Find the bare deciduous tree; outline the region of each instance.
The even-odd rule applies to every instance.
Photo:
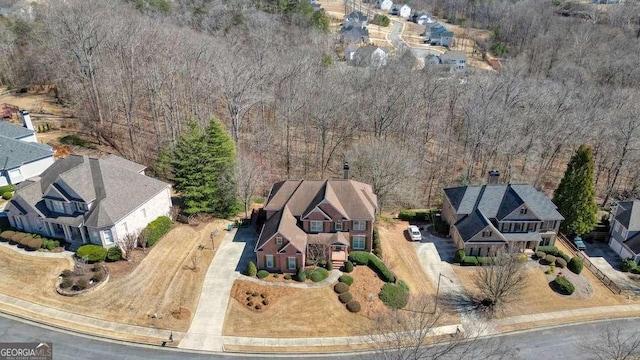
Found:
[[[252,198],[263,186],[263,170],[258,162],[249,156],[241,156],[237,160],[236,170],[237,192],[244,206],[245,214],[245,218],[249,218],[248,209],[251,204]]]
[[[129,260],[131,255],[132,250],[137,247],[138,243],[138,236],[132,233],[130,233],[122,237],[118,238],[116,245],[123,251],[125,260]]]
[[[603,327],[600,336],[586,340],[583,345],[584,351],[587,359],[600,360],[635,360],[640,359],[640,333],[637,329],[625,330],[619,322],[614,325],[608,325]]]
[[[527,284],[526,260],[523,262],[522,255],[516,246],[510,245],[506,249],[499,251],[489,264],[478,267],[475,283],[480,290],[482,298],[480,299],[483,305],[490,309],[494,308],[517,299]]]

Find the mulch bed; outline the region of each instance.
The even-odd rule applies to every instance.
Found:
[[[94,264],[86,264],[76,261],[75,260],[74,269],[68,269],[72,272],[67,276],[61,273],[62,279],[58,287],[65,293],[70,293],[70,294],[83,292],[96,286],[107,279],[107,273],[104,267],[100,263]],[[64,286],[65,282],[71,285],[69,286]]]
[[[594,290],[589,280],[582,274],[576,274],[567,268],[561,268],[557,266],[555,272],[552,274],[546,274],[546,271],[551,267],[548,265],[544,265],[540,264],[539,267],[545,274],[551,288],[553,289],[552,283],[558,275],[562,275],[573,284],[575,288],[575,292],[570,295],[564,295],[554,291],[559,296],[574,299],[590,299],[594,294]]]

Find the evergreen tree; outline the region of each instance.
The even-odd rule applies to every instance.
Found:
[[[203,133],[197,123],[193,121],[189,123],[187,132],[180,136],[173,152],[172,164],[175,189],[180,192],[184,200],[184,213],[191,214],[202,212],[212,213],[224,217],[231,215],[236,209],[236,194],[234,173],[235,169],[235,146],[230,136],[225,130],[222,124],[216,119],[212,119]]]
[[[585,145],[581,145],[570,161],[560,184],[554,193],[553,201],[557,206],[559,211],[565,218],[561,225],[561,230],[568,233],[573,233],[580,235],[590,232],[597,223],[597,213],[598,209],[595,200],[594,177],[594,161],[591,148]]]

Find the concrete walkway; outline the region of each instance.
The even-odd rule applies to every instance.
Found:
[[[18,247],[7,242],[0,242],[0,246],[14,251],[23,255],[36,257],[47,258],[70,258],[75,254],[69,251],[55,252],[33,251],[27,251]]]
[[[178,348],[212,351],[223,351],[222,334],[226,311],[230,297],[230,293],[234,280],[240,276],[237,268],[242,256],[245,246],[252,246],[251,242],[247,244],[246,241],[252,240],[253,233],[244,229],[240,231],[234,229],[225,235],[206,274],[198,306],[189,329]]]
[[[292,282],[270,282],[266,281],[253,277],[242,275],[239,276],[239,280],[247,281],[255,283],[266,286],[288,287],[295,288],[300,288],[304,289],[325,287],[330,285],[338,280],[338,278],[342,275],[341,271],[334,269],[329,274],[328,278],[324,280],[317,282],[306,283]]]
[[[599,307],[583,308],[561,311],[517,316],[501,319],[492,320],[492,323],[496,325],[508,325],[532,322],[538,321],[551,320],[597,314],[603,314],[623,312],[636,312],[640,311],[640,304],[631,304],[627,305],[601,306]]]

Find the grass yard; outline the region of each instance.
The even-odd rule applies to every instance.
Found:
[[[187,331],[191,320],[191,314],[195,311],[199,298],[204,276],[214,254],[211,250],[210,232],[214,229],[222,229],[226,223],[222,220],[216,220],[196,227],[178,224],[160,241],[152,248],[147,250],[147,254],[142,260],[139,253],[133,262],[128,264],[124,262],[107,265],[111,270],[111,278],[107,284],[95,291],[82,296],[72,297],[64,297],[56,293],[54,285],[60,272],[74,265],[67,259],[45,259],[19,254],[9,249],[0,248],[0,293],[8,295],[60,310],[110,321],[142,326],[150,326],[178,331]],[[220,231],[216,241],[218,245],[221,240],[224,232]],[[158,319],[151,318],[152,313],[157,313]],[[199,245],[206,246],[205,250],[198,250]],[[195,257],[196,269],[192,271]],[[136,259],[141,261],[136,265]]]

